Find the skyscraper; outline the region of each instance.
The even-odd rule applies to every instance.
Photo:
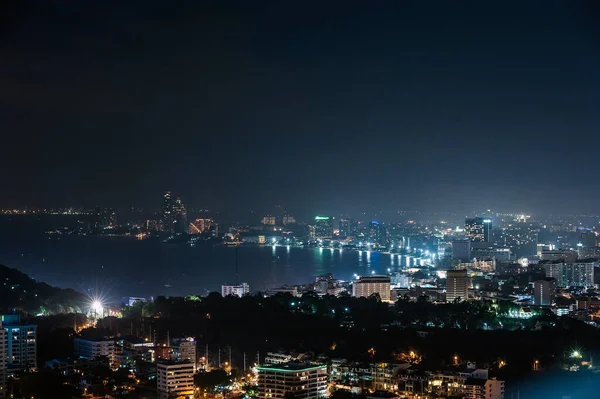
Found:
[[[171,191],[167,191],[164,195],[163,202],[162,216],[163,222],[163,231],[171,233],[175,232],[174,231],[174,206],[171,195]]]
[[[383,244],[387,242],[386,230],[385,225],[377,221],[372,221],[369,225],[368,236],[368,240],[374,243]]]
[[[6,332],[6,357],[8,361],[7,365],[8,369],[15,369],[27,371],[37,371],[37,325],[29,324],[22,324],[21,319],[19,315],[2,315],[2,325]]]
[[[340,219],[339,224],[339,239],[343,239],[347,238],[350,234],[350,220],[348,219]]]
[[[447,270],[446,289],[446,302],[453,302],[457,300],[461,301],[468,300],[468,279],[467,270]]]
[[[465,233],[468,238],[473,242],[490,242],[491,238],[492,228],[492,220],[487,218],[476,217],[474,218],[465,218]]]
[[[331,239],[333,236],[333,218],[326,216],[315,216],[314,233],[314,238],[318,240],[319,239]]]
[[[177,198],[173,206],[172,213],[173,211],[173,232],[177,234],[189,233],[189,227],[187,219],[187,211],[180,198]]]
[[[534,305],[539,306],[551,306],[555,296],[557,284],[556,279],[552,278],[547,278],[542,280],[538,280],[534,282]]]
[[[452,258],[457,259],[463,261],[471,261],[471,243],[470,239],[466,238],[467,239],[456,239],[452,241]]]

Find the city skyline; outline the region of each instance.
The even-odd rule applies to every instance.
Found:
[[[217,4],[186,3],[178,9],[165,10],[162,3],[127,4],[110,2],[56,5],[36,1],[29,7],[13,4],[7,8],[0,72],[4,89],[0,96],[7,152],[0,162],[3,172],[1,207],[36,206],[153,206],[156,193],[170,188],[189,204],[200,204],[219,211],[256,209],[265,203],[282,204],[302,215],[358,212],[372,206],[387,212],[418,207],[430,211],[475,209],[482,203],[490,209],[521,209],[525,212],[594,212],[600,188],[594,187],[597,116],[598,24],[598,5],[593,2],[533,2],[496,5],[435,2],[433,7],[421,3],[375,4],[330,3],[297,5],[274,2]]]
[[[434,399],[593,398],[600,387],[600,340],[600,185],[596,184],[597,149],[600,144],[600,2],[591,0],[504,2],[416,0],[389,2],[242,0],[161,2],[156,0],[53,2],[8,0],[0,13],[0,118],[2,125],[0,178],[0,399],[112,398],[147,399]]]

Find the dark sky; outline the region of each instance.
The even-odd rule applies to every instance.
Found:
[[[600,8],[595,1],[521,1],[509,2],[423,1],[244,1],[234,2],[95,1],[13,2],[2,10],[0,52],[1,206],[59,206],[64,205],[159,206],[163,190],[172,189],[189,205],[235,210],[263,209],[279,203],[297,214],[353,211],[376,207],[383,209],[466,210],[487,208],[530,211],[597,211],[600,192],[597,163],[600,140]]]

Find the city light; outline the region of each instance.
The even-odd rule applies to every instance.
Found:
[[[91,306],[92,310],[96,311],[97,312],[101,312],[103,308],[103,306],[101,302],[97,300],[96,300],[92,302]]]

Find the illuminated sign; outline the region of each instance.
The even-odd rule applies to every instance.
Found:
[[[317,216],[316,215],[315,220],[328,220],[331,218],[327,216]]]
[[[493,222],[489,219],[485,219],[484,221],[483,219],[483,223],[489,223]]]

